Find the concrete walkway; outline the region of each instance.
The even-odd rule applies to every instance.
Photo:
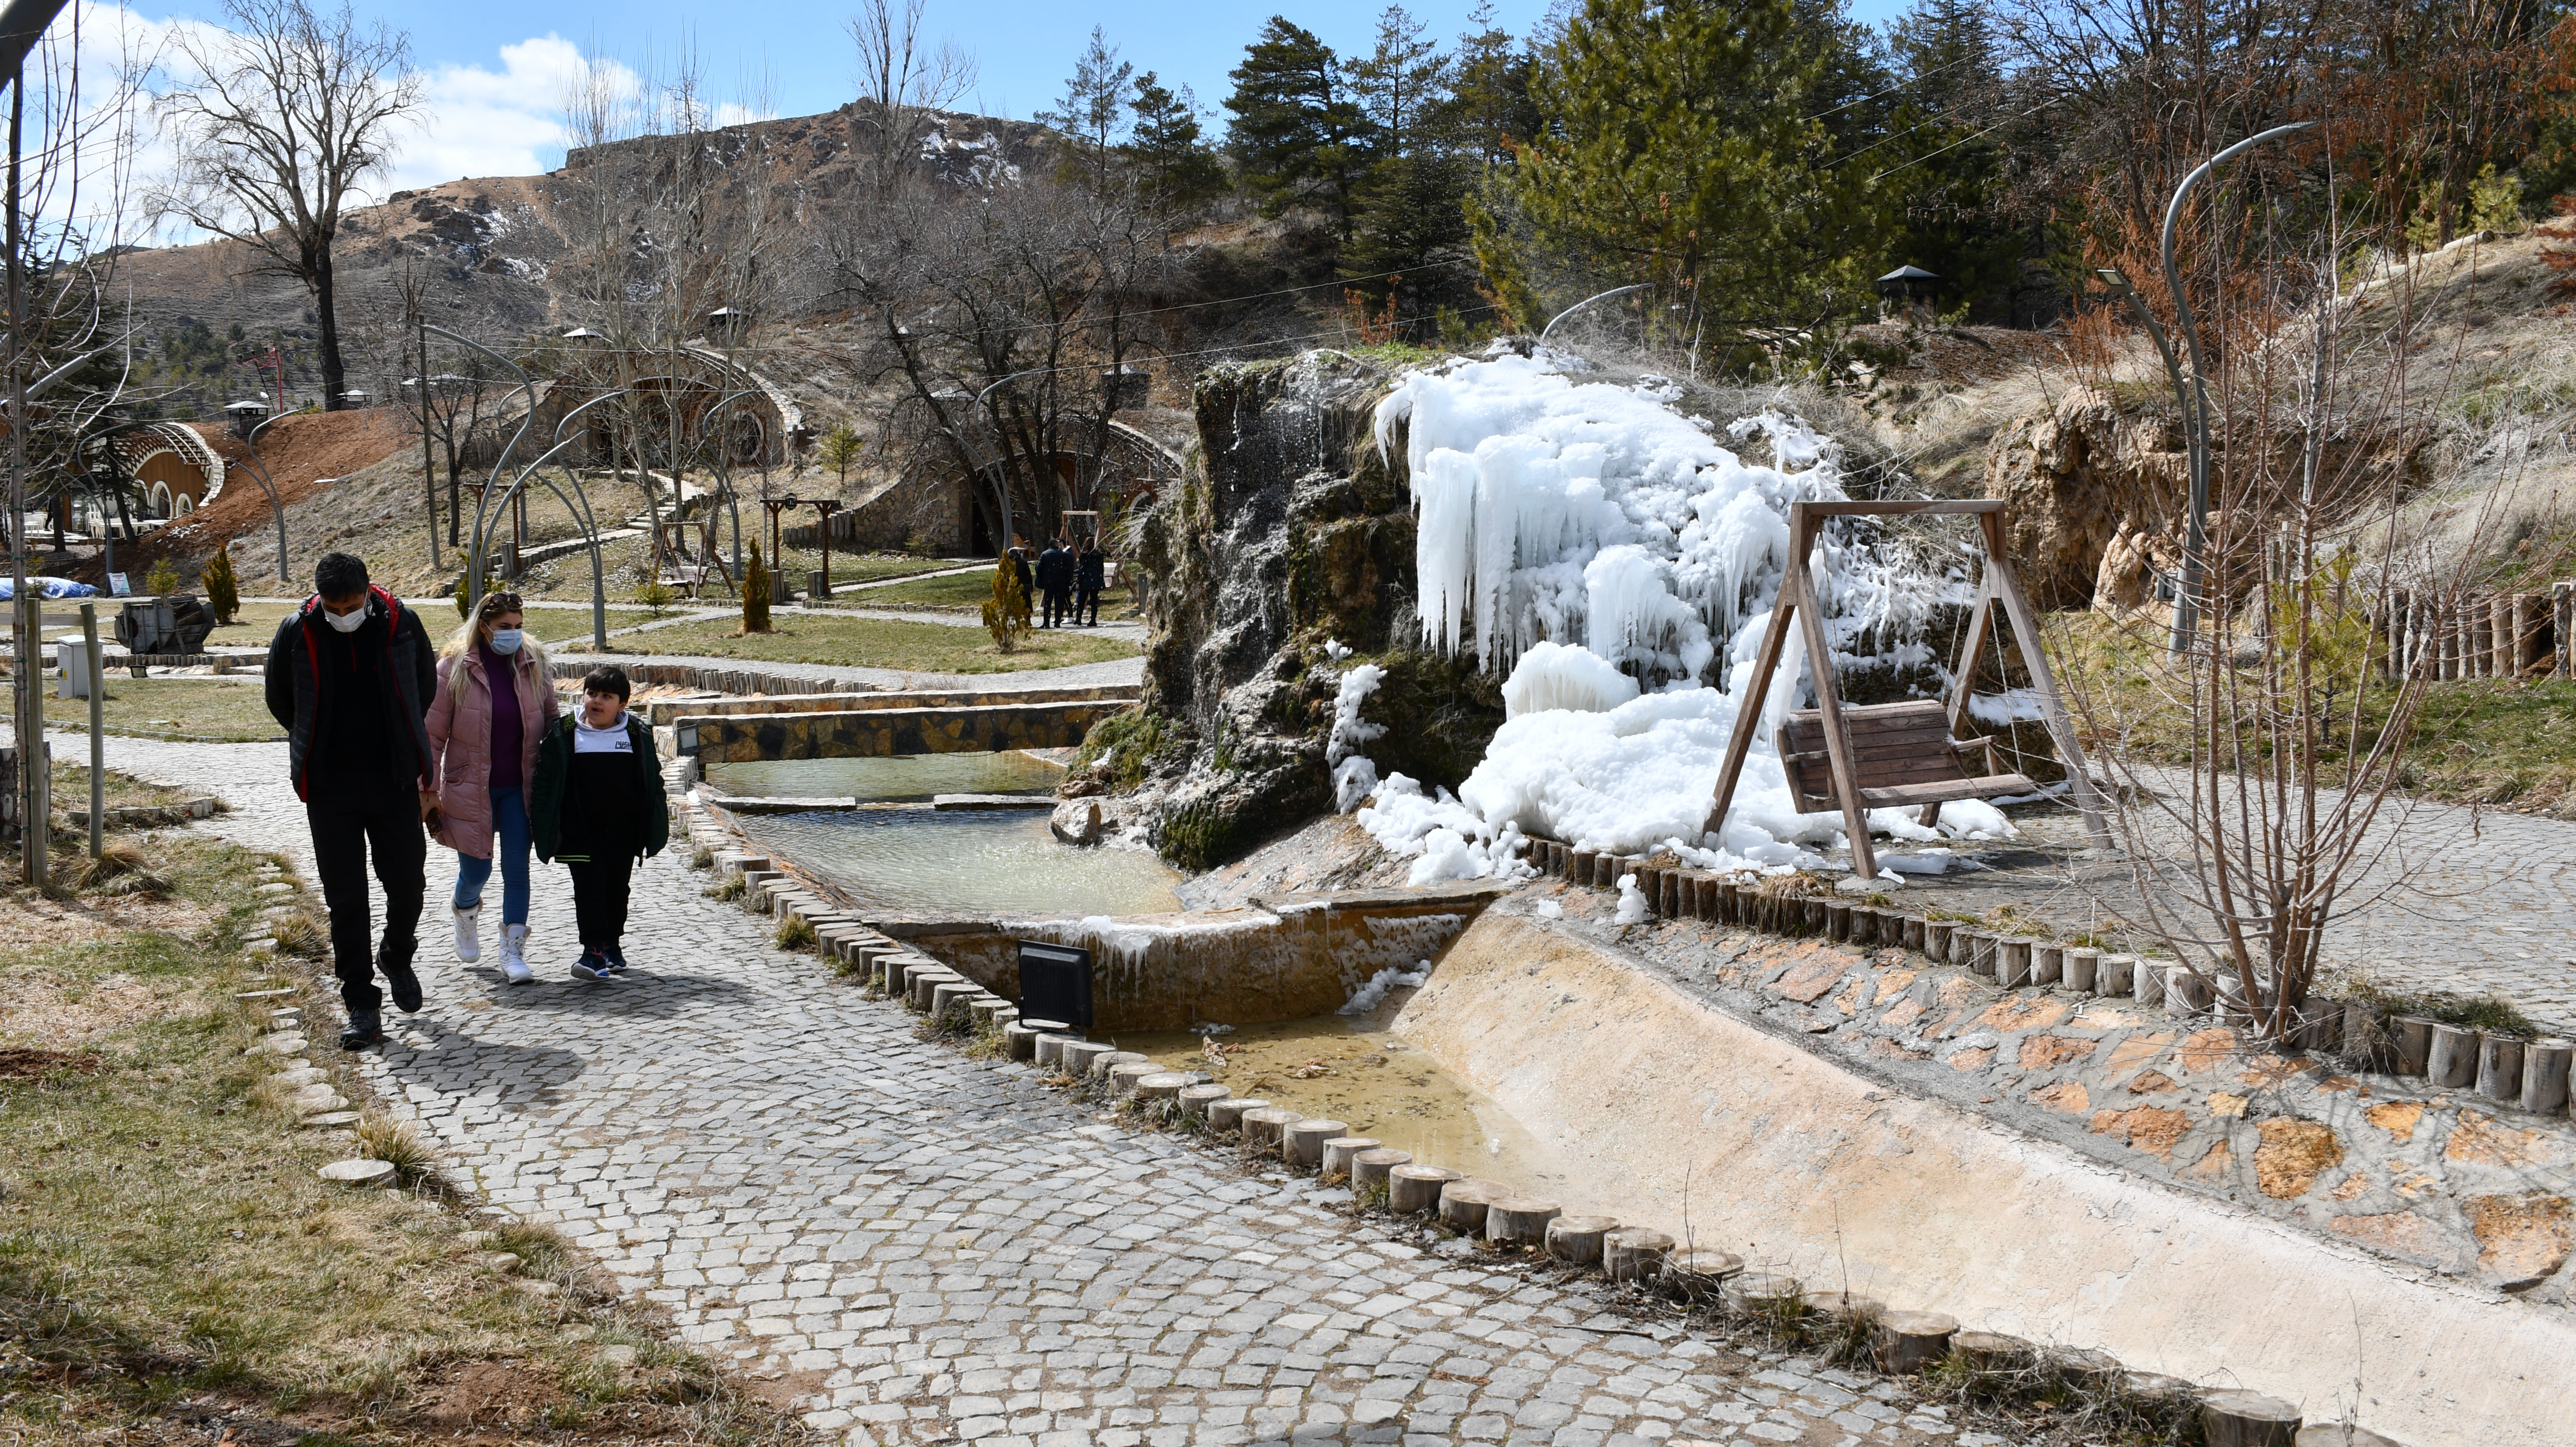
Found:
[[[972,1442],[1032,1447],[1338,1442],[1653,1447],[1672,1439],[1820,1444],[2006,1443],[1913,1403],[1905,1389],[1774,1354],[1756,1358],[1619,1315],[1591,1282],[1556,1283],[1389,1239],[1308,1181],[1250,1173],[1178,1137],[1131,1133],[1039,1085],[1031,1068],[979,1062],[915,1037],[913,1018],[831,979],[816,959],[772,950],[761,921],[700,894],[705,877],[668,854],[638,872],[628,942],[639,979],[611,987],[570,983],[569,899],[559,872],[541,870],[532,925],[541,983],[511,990],[491,965],[453,965],[434,916],[421,962],[430,1002],[365,1069],[488,1201],[564,1230],[636,1295],[665,1305],[688,1340],[778,1379],[818,1426],[859,1442]],[[113,742],[109,765],[146,777],[214,784],[234,808],[210,827],[311,868],[300,808],[285,785],[283,747]],[[452,878],[447,851],[432,850],[432,915]]]

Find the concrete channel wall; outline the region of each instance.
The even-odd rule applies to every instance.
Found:
[[[2576,1321],[2491,1291],[2404,1267],[2231,1204],[2145,1179],[1945,1103],[1896,1091],[1690,997],[1617,954],[1542,920],[1489,910],[1467,929],[1396,1022],[1397,1031],[1490,1096],[1620,1202],[1617,1216],[1806,1280],[1814,1290],[1851,1289],[1901,1310],[1944,1311],[1979,1329],[2111,1353],[2129,1366],[2205,1383],[2233,1383],[2302,1404],[2311,1422],[2343,1416],[2416,1447],[2576,1442],[2569,1392],[2576,1379]]]
[[[1439,956],[1500,890],[1490,885],[1456,885],[1282,897],[1228,910],[1085,919],[1066,917],[1005,921],[913,921],[871,919],[872,926],[907,942],[995,994],[1019,998],[1016,941],[1031,938],[1078,946],[1092,951],[1094,1028],[1098,1032],[1178,1031],[1201,1023],[1258,1024],[1333,1014],[1381,970],[1410,971]]]

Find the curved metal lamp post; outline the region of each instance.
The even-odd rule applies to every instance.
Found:
[[[1576,312],[1596,302],[1631,292],[1648,289],[1652,284],[1631,284],[1600,293],[1577,302],[1556,314],[1545,326],[1537,339],[1538,343],[1543,345],[1555,326]]]
[[[2213,169],[2260,143],[2314,127],[2318,123],[2306,120],[2275,127],[2230,145],[2193,170],[2178,185],[2169,202],[2161,233],[2160,260],[2192,367],[2188,388],[2168,336],[2141,301],[2129,279],[2114,267],[2096,272],[2114,294],[2121,296],[2153,337],[2184,415],[2189,462],[2190,494],[2183,576],[2176,598],[2168,652],[2185,653],[2196,633],[2199,599],[2206,573],[2206,524],[2210,501],[2210,404],[2207,391],[2205,355],[2175,256],[2175,242],[2181,214],[2189,195]]]
[[[280,581],[292,588],[293,584],[287,553],[287,526],[281,497],[268,470],[256,450],[256,440],[260,432],[281,418],[272,415],[255,424],[243,434],[245,450],[256,474],[256,478],[271,506],[277,532],[277,558]]]
[[[1008,493],[1007,471],[1002,465],[1007,459],[1005,454],[990,465],[995,474],[996,501],[1002,529],[1002,542],[996,557],[1006,556],[1015,536],[1014,521]],[[1049,367],[1038,367],[1015,372],[997,379],[979,392],[970,405],[970,413],[980,411],[987,397],[1004,384],[1022,377],[1046,374],[1057,369]]]

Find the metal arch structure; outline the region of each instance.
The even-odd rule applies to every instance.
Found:
[[[502,464],[496,464],[492,482],[479,499],[469,556],[468,613],[479,607],[492,533],[531,476],[537,476],[580,520],[593,574],[593,643],[601,652],[606,650],[604,565],[595,513],[577,476],[567,468],[564,473],[573,486],[572,495],[540,470],[582,439],[564,436],[565,428],[586,409],[633,394],[622,388],[604,393],[565,413],[558,421],[548,450],[520,470],[496,500],[493,496]]]

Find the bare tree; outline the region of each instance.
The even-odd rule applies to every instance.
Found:
[[[250,248],[268,269],[301,281],[315,301],[325,409],[341,408],[344,379],[332,262],[332,246],[350,193],[386,165],[392,132],[419,108],[423,84],[410,62],[407,37],[380,24],[363,26],[344,2],[337,12],[317,12],[307,0],[225,0],[230,30],[180,28],[173,43],[192,76],[160,98],[161,113],[178,153],[175,172],[153,197],[157,212]]]
[[[2476,545],[2439,545],[2439,532],[2486,540],[2509,486],[2428,517],[2421,502],[2425,460],[2447,441],[2443,419],[2457,386],[2421,330],[2427,307],[2400,282],[2356,291],[2346,284],[2374,243],[2385,247],[2401,219],[2384,210],[2370,235],[2345,231],[2330,189],[2319,234],[2297,240],[2270,233],[2252,275],[2188,285],[2205,334],[2217,451],[2199,626],[2181,655],[2163,654],[2167,615],[2151,605],[2108,643],[2073,652],[2069,694],[2128,803],[2120,812],[2141,921],[2223,1010],[2269,1039],[2295,1038],[2339,923],[2374,903],[2415,888],[2409,747],[2421,729],[2443,656],[2409,641],[2411,619],[2487,616],[2491,564]]]
[[[977,70],[973,59],[950,41],[930,42],[921,34],[927,0],[865,0],[849,28],[856,46],[857,99],[873,111],[875,133],[852,147],[864,160],[866,179],[882,197],[911,172],[937,112],[963,96],[973,85]]]

